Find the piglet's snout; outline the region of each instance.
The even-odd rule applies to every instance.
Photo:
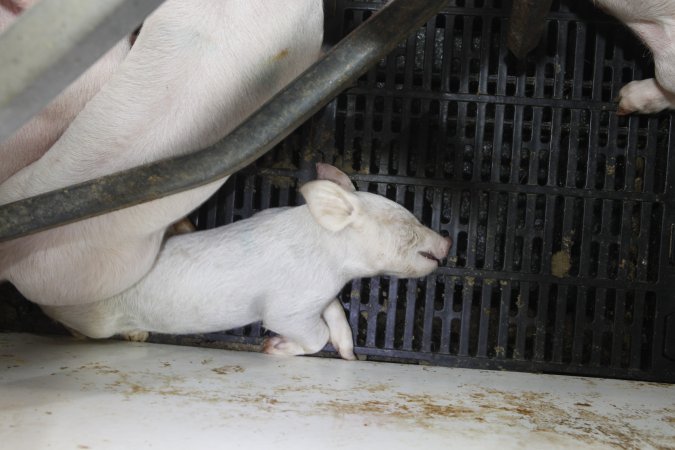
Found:
[[[446,258],[452,245],[452,241],[450,237],[445,237],[443,238],[442,251],[443,257]]]
[[[448,237],[442,237],[439,241],[438,250],[437,248],[438,253],[437,256],[442,265],[445,265],[449,251],[452,245],[452,240]]]
[[[427,250],[418,252],[428,259],[436,260],[439,265],[445,265],[448,254],[452,244],[451,238],[443,237],[435,233],[430,233],[429,238],[430,238],[427,242]]]

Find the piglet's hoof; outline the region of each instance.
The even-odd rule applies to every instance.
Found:
[[[619,92],[618,101],[617,115],[621,116],[630,114],[635,112],[639,113],[648,114],[656,113],[667,108],[673,108],[675,105],[675,95],[665,90],[657,83],[655,79],[647,79],[633,81],[625,85]]]
[[[357,358],[352,349],[347,349],[337,348],[338,352],[342,359],[349,361],[353,361],[357,360]]]
[[[148,340],[149,334],[147,331],[134,331],[132,332],[126,333],[122,333],[120,336],[124,339],[128,341],[135,342],[144,342]]]
[[[192,223],[186,216],[184,218],[176,222],[167,228],[165,237],[168,238],[177,235],[187,234],[196,231],[196,227]]]

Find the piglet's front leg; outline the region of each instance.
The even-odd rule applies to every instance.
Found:
[[[332,345],[338,352],[343,359],[348,360],[356,360],[353,350],[353,337],[351,328],[348,322],[343,307],[337,298],[331,302],[323,313],[323,317],[329,329],[330,340]]]

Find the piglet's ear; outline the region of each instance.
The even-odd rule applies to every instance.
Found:
[[[360,213],[361,207],[360,199],[354,194],[345,190],[338,185],[330,181],[322,180],[317,180],[305,184],[300,190],[307,203],[310,211],[315,220],[323,227],[334,232],[340,231],[352,223]]]
[[[345,190],[349,192],[354,192],[355,190],[353,183],[350,179],[346,174],[335,167],[331,165],[323,163],[316,163],[317,176],[318,180],[326,180],[331,181],[339,185]]]

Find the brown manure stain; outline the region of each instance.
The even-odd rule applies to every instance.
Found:
[[[119,370],[115,369],[103,364],[99,363],[90,363],[81,366],[73,370],[76,371],[81,371],[92,370],[96,372],[96,374],[101,375],[118,374]],[[63,370],[68,369],[65,367],[60,369]]]
[[[571,263],[570,254],[567,252],[562,250],[553,254],[551,260],[551,272],[553,276],[560,278],[564,277],[568,274],[571,267]]]
[[[446,429],[448,420],[458,420],[471,423],[486,423],[506,429],[513,427],[529,429],[552,445],[556,439],[562,439],[569,444],[569,440],[578,441],[579,445],[598,445],[619,449],[640,449],[650,446],[657,449],[664,448],[662,443],[666,436],[653,436],[632,426],[626,417],[620,414],[606,415],[587,409],[592,404],[581,401],[563,408],[550,394],[528,391],[513,393],[488,388],[469,394],[469,402],[460,398],[394,393],[386,394],[360,402],[336,399],[317,404],[317,412],[334,415],[356,415],[367,416],[384,424],[395,426],[397,422],[412,426],[430,429]],[[673,417],[665,417],[665,422],[672,423]]]
[[[234,365],[230,366],[224,366],[216,368],[210,370],[220,375],[226,375],[232,373],[241,373],[245,371],[246,370],[242,367],[237,365]]]
[[[285,48],[279,52],[273,57],[273,61],[280,61],[288,57],[289,53],[290,53],[288,48]]]

